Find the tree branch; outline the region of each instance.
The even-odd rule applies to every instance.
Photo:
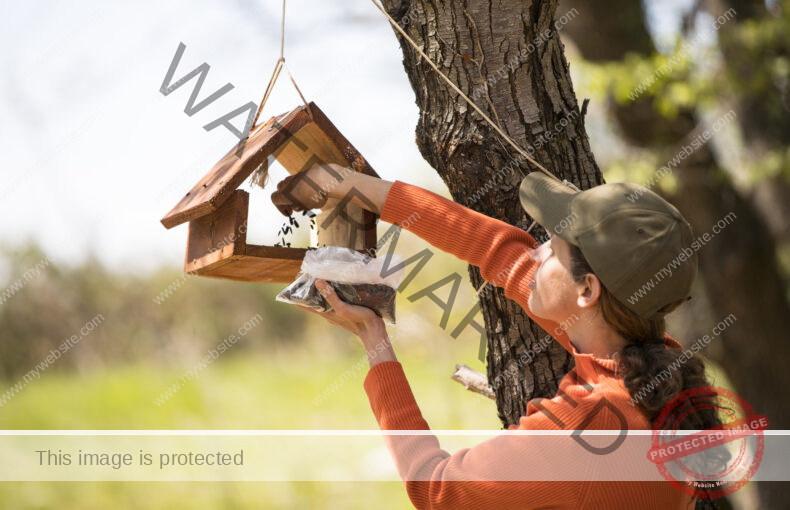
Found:
[[[451,375],[452,379],[462,384],[466,389],[480,394],[493,400],[495,396],[493,391],[488,384],[488,381],[486,375],[471,368],[466,365],[456,365],[456,371]]]

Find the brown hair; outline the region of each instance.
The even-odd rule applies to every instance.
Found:
[[[619,354],[618,373],[622,373],[625,387],[633,399],[638,399],[638,405],[651,423],[655,422],[665,405],[681,392],[693,388],[710,385],[705,373],[705,363],[698,357],[691,357],[683,364],[672,366],[683,353],[683,349],[666,347],[663,340],[665,332],[665,322],[663,318],[654,320],[642,318],[627,308],[601,284],[600,309],[603,319],[628,342]],[[676,424],[677,429],[694,430],[699,429],[704,430],[722,424],[716,408],[690,411],[681,423]],[[725,468],[731,454],[724,448],[713,448],[698,459],[707,464],[702,468],[709,473],[719,472]],[[571,276],[577,282],[583,280],[587,274],[595,274],[579,248],[570,244]],[[712,508],[710,501],[699,499],[696,508]],[[684,303],[685,299],[666,306],[668,312]],[[670,373],[671,377],[656,377],[665,370]]]

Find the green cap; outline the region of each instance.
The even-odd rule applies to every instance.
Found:
[[[691,226],[676,208],[653,192],[632,183],[609,183],[582,191],[575,190],[560,181],[540,172],[533,172],[523,179],[519,193],[521,203],[526,212],[551,233],[578,247],[601,282],[624,306],[641,317],[649,319],[661,318],[671,310],[670,304],[683,299],[690,299],[690,291],[696,276],[698,263]]]

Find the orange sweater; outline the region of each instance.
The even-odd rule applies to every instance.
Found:
[[[575,459],[553,455],[544,448],[529,449],[530,442],[506,443],[496,438],[452,455],[441,449],[435,435],[384,436],[412,503],[419,509],[594,508],[685,508],[689,500],[666,482],[502,481],[501,475],[491,475],[511,463],[571,463]],[[478,267],[486,280],[504,287],[505,295],[528,311],[529,283],[536,265],[530,258],[531,249],[537,246],[535,239],[520,229],[472,210],[427,190],[396,180],[385,201],[380,219],[393,224],[408,224],[408,229],[437,248]],[[561,380],[557,397],[530,401],[517,429],[532,430],[576,430],[604,395],[626,418],[629,430],[650,429],[651,425],[638,408],[629,404],[630,395],[614,372],[616,361],[578,352],[558,324],[529,315],[574,356],[578,378],[570,374]],[[400,363],[384,362],[372,367],[363,384],[381,430],[428,430]],[[620,423],[613,413],[604,410],[583,428],[590,430],[620,430]],[[665,345],[679,347],[676,341],[666,336]],[[499,274],[505,275],[505,281],[496,281]]]

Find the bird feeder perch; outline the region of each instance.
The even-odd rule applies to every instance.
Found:
[[[268,158],[272,155],[291,175],[305,171],[317,164],[335,163],[372,176],[378,175],[314,103],[310,102],[282,115],[273,117],[250,134],[241,157],[237,157],[235,146],[195,185],[160,222],[168,229],[189,221],[188,238],[184,271],[200,275],[240,281],[275,283],[289,283],[295,279],[308,248],[247,245],[249,193],[238,188],[259,166],[268,164]],[[346,215],[368,229],[360,232],[341,215],[337,216],[325,229],[320,226],[339,201],[331,199],[316,219],[318,245],[348,246],[373,256],[375,252],[377,215],[350,203],[345,206]]]

